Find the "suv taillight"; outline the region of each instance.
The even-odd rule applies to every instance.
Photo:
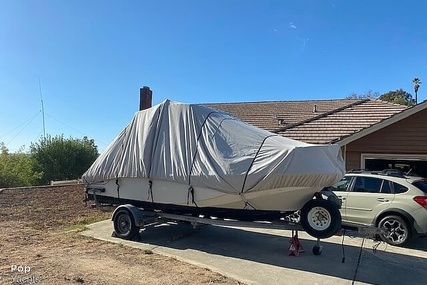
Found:
[[[427,196],[417,196],[412,199],[423,207],[427,209]]]

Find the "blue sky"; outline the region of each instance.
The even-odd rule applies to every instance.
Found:
[[[166,99],[190,103],[233,102],[285,100],[335,99],[344,98],[354,92],[362,94],[370,90],[382,93],[401,88],[413,94],[412,78],[427,79],[427,26],[424,21],[427,1],[373,1],[369,0],[347,1],[320,0],[254,1],[247,0],[175,1],[85,1],[81,0],[55,1],[40,0],[36,1],[0,0],[0,141],[13,151],[37,141],[43,133],[40,92],[44,101],[46,133],[81,139],[84,135],[94,139],[101,152],[127,124],[139,107],[139,87],[149,85],[154,93],[153,103],[157,104]],[[427,90],[421,85],[418,96],[418,102],[427,99]]]

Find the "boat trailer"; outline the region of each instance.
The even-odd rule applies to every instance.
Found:
[[[271,221],[247,221],[228,219],[224,219],[208,216],[195,216],[187,214],[177,214],[165,213],[160,211],[146,210],[141,209],[131,204],[124,204],[116,208],[113,213],[112,218],[114,229],[113,236],[124,239],[140,241],[139,230],[149,226],[171,222],[183,222],[190,223],[195,228],[201,225],[209,225],[229,227],[241,227],[265,229],[292,230],[292,236],[289,242],[288,255],[292,255],[297,256],[304,251],[298,236],[298,231],[304,231],[303,227],[298,222],[296,216],[286,220],[283,218],[279,220]],[[378,232],[378,228],[357,224],[343,224],[343,228],[355,229],[356,228],[360,229],[367,233],[374,234]],[[314,255],[320,255],[323,250],[318,237],[316,243],[313,247],[312,251]],[[338,235],[343,234],[338,231]]]

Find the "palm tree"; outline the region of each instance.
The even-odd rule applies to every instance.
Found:
[[[418,90],[420,86],[421,82],[419,78],[415,77],[412,81],[414,86],[415,98],[415,104],[417,104],[417,96]]]

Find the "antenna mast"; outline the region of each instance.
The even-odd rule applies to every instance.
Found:
[[[41,82],[39,77],[39,90],[41,102],[42,113],[43,127],[43,137],[45,140],[46,136],[45,125],[45,121],[44,104],[42,95]]]

